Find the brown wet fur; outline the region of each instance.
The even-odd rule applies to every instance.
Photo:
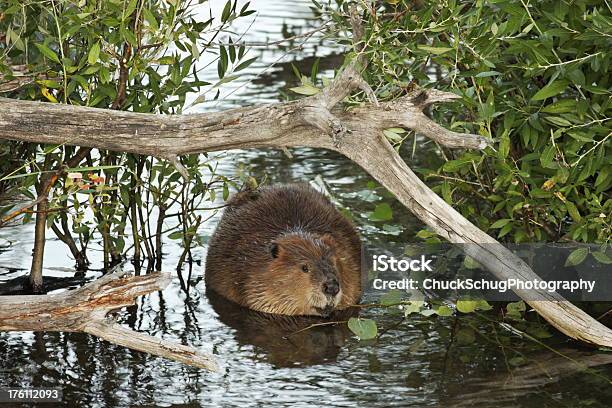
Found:
[[[358,302],[362,292],[361,261],[361,245],[359,237],[352,223],[343,216],[326,197],[304,183],[264,187],[257,190],[238,193],[230,201],[210,241],[206,264],[205,279],[207,288],[243,306],[262,312],[289,315],[312,315],[327,316],[335,310],[342,310]],[[339,293],[333,295],[334,280],[338,285]]]

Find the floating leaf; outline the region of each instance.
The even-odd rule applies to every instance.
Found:
[[[526,364],[527,362],[525,358],[521,356],[517,356],[508,360],[508,363],[513,366],[520,366]]]
[[[440,316],[444,317],[447,316],[451,316],[453,313],[452,309],[444,304],[436,309],[436,313]]]
[[[368,215],[371,221],[388,221],[392,219],[392,209],[388,203],[381,203],[376,206],[374,211]]]
[[[420,313],[421,310],[424,305],[425,307],[425,302],[421,300],[414,300],[406,303],[403,307],[404,313],[406,316],[409,315],[413,313]]]
[[[600,251],[595,251],[597,252],[593,252],[592,254],[595,259],[601,263],[606,264],[612,264],[612,258],[611,258],[606,254],[605,253]]]
[[[456,304],[456,307],[459,312],[466,313],[470,313],[475,311],[478,305],[477,301],[473,300],[458,300]]]
[[[464,258],[463,265],[468,269],[477,269],[481,267],[479,263],[469,256],[467,256]]]
[[[589,253],[588,248],[578,248],[570,253],[565,263],[565,266],[575,266],[583,262]]]
[[[377,327],[376,322],[370,319],[366,319],[351,317],[348,322],[348,326],[351,331],[361,340],[366,340],[375,338],[377,335]]]
[[[394,289],[384,294],[379,300],[380,304],[387,306],[399,303],[401,301],[402,293],[399,289]]]
[[[477,301],[477,310],[487,311],[493,309],[493,308],[486,300],[482,299]]]

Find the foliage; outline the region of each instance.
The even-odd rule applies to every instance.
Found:
[[[367,22],[365,51],[370,62],[365,74],[381,100],[394,99],[418,85],[452,91],[461,97],[459,102],[437,107],[431,114],[439,122],[456,131],[480,134],[495,141],[496,148],[481,152],[440,149],[440,167],[418,169],[435,191],[481,228],[503,239],[516,242],[551,241],[608,242],[612,236],[612,166],[610,76],[612,17],[609,3],[601,1],[580,0],[569,2],[520,0],[418,2],[402,1],[366,2],[371,8],[362,15]],[[326,7],[338,25],[347,27],[348,2],[342,2],[339,11]],[[386,137],[399,148],[408,135],[397,129],[389,129]]]
[[[220,86],[236,77],[235,73],[254,61],[246,57],[246,46],[233,42],[231,34],[223,35],[228,44],[219,44],[217,39],[235,19],[251,14],[248,2],[239,7],[237,0],[228,0],[220,16],[196,19],[193,1],[136,0],[80,1],[65,0],[35,1],[1,0],[0,6],[0,63],[0,88],[7,97],[86,106],[162,114],[180,113],[186,105],[189,94],[200,92],[193,104],[218,97]],[[185,180],[174,164],[164,160],[110,152],[90,152],[75,164],[69,162],[76,154],[72,147],[8,143],[2,145],[4,184],[14,179],[22,194],[34,200],[42,194],[41,189],[48,182],[52,183],[50,209],[46,223],[71,249],[81,270],[87,266],[86,246],[96,237],[102,238],[106,264],[118,262],[130,248],[135,258],[155,259],[159,269],[161,261],[161,234],[177,229],[169,238],[181,240],[186,252],[196,240],[196,231],[203,218],[195,210],[205,201],[214,201],[217,186],[227,193],[227,180],[216,175],[214,164],[204,155],[191,155],[179,158],[177,165],[185,169],[190,179]],[[200,79],[202,65],[196,64],[204,52],[213,56],[218,68],[219,79],[215,84]],[[132,246],[125,244],[130,229]],[[2,208],[4,215],[12,210],[11,205]],[[30,212],[23,219],[26,223],[33,216]],[[170,227],[164,223],[175,220]],[[52,182],[53,174],[60,177]]]

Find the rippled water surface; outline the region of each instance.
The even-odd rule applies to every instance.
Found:
[[[569,359],[506,332],[499,325],[475,318],[401,318],[400,314],[384,313],[377,309],[362,310],[361,316],[377,319],[382,334],[376,341],[360,342],[343,325],[308,327],[315,319],[278,319],[244,310],[206,292],[202,277],[206,248],[197,248],[192,271],[185,269],[181,274],[190,287],[184,288],[177,276],[166,290],[139,299],[137,305],[121,312],[120,321],[126,326],[163,338],[176,340],[214,354],[222,366],[220,373],[211,373],[109,344],[87,335],[68,333],[0,333],[0,386],[62,387],[65,405],[98,407],[131,406],[289,406],[296,407],[337,406],[383,407],[401,406],[600,407],[611,406],[612,355],[562,349]],[[355,165],[335,153],[304,149],[292,150],[292,158],[277,150],[231,152],[220,157],[219,172],[232,177],[243,167],[259,178],[265,175],[273,182],[311,181],[327,189],[339,206],[352,216],[361,231],[365,246],[374,248],[388,242],[400,243],[412,241],[421,224],[378,188],[372,195],[368,183],[372,180]],[[194,106],[191,111],[213,110],[248,104],[277,102],[289,84],[295,84],[290,62],[308,73],[316,55],[322,57],[321,66],[326,71],[340,65],[340,47],[315,35],[305,44],[250,51],[262,59],[248,70],[248,76],[224,89],[220,101]],[[247,33],[250,21],[241,22],[234,28],[252,42],[282,39],[281,33],[297,33],[311,30],[321,24],[314,17],[306,0],[289,2],[253,0],[255,22]],[[0,288],[28,271],[33,243],[33,224],[0,230],[0,237],[13,245],[0,253]],[[69,278],[72,263],[63,244],[50,238],[45,257],[45,277]],[[399,229],[368,221],[364,215],[383,199],[390,203],[394,211],[393,225],[403,225]],[[173,241],[167,240],[164,256],[165,269],[172,271],[182,250]],[[218,215],[210,219],[198,232],[206,239],[218,222]],[[430,145],[420,144],[421,160],[437,160]],[[94,255],[89,279],[100,276],[101,260]],[[377,302],[379,294],[367,290],[364,303]],[[550,342],[556,347],[564,347],[561,337]]]

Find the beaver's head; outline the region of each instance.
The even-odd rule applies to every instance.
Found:
[[[342,294],[339,276],[339,264],[336,254],[336,242],[330,234],[316,235],[308,233],[297,232],[283,235],[272,242],[269,249],[271,260],[268,270],[273,271],[278,280],[272,283],[281,295],[295,307],[294,314],[315,315],[328,316],[339,304]]]

